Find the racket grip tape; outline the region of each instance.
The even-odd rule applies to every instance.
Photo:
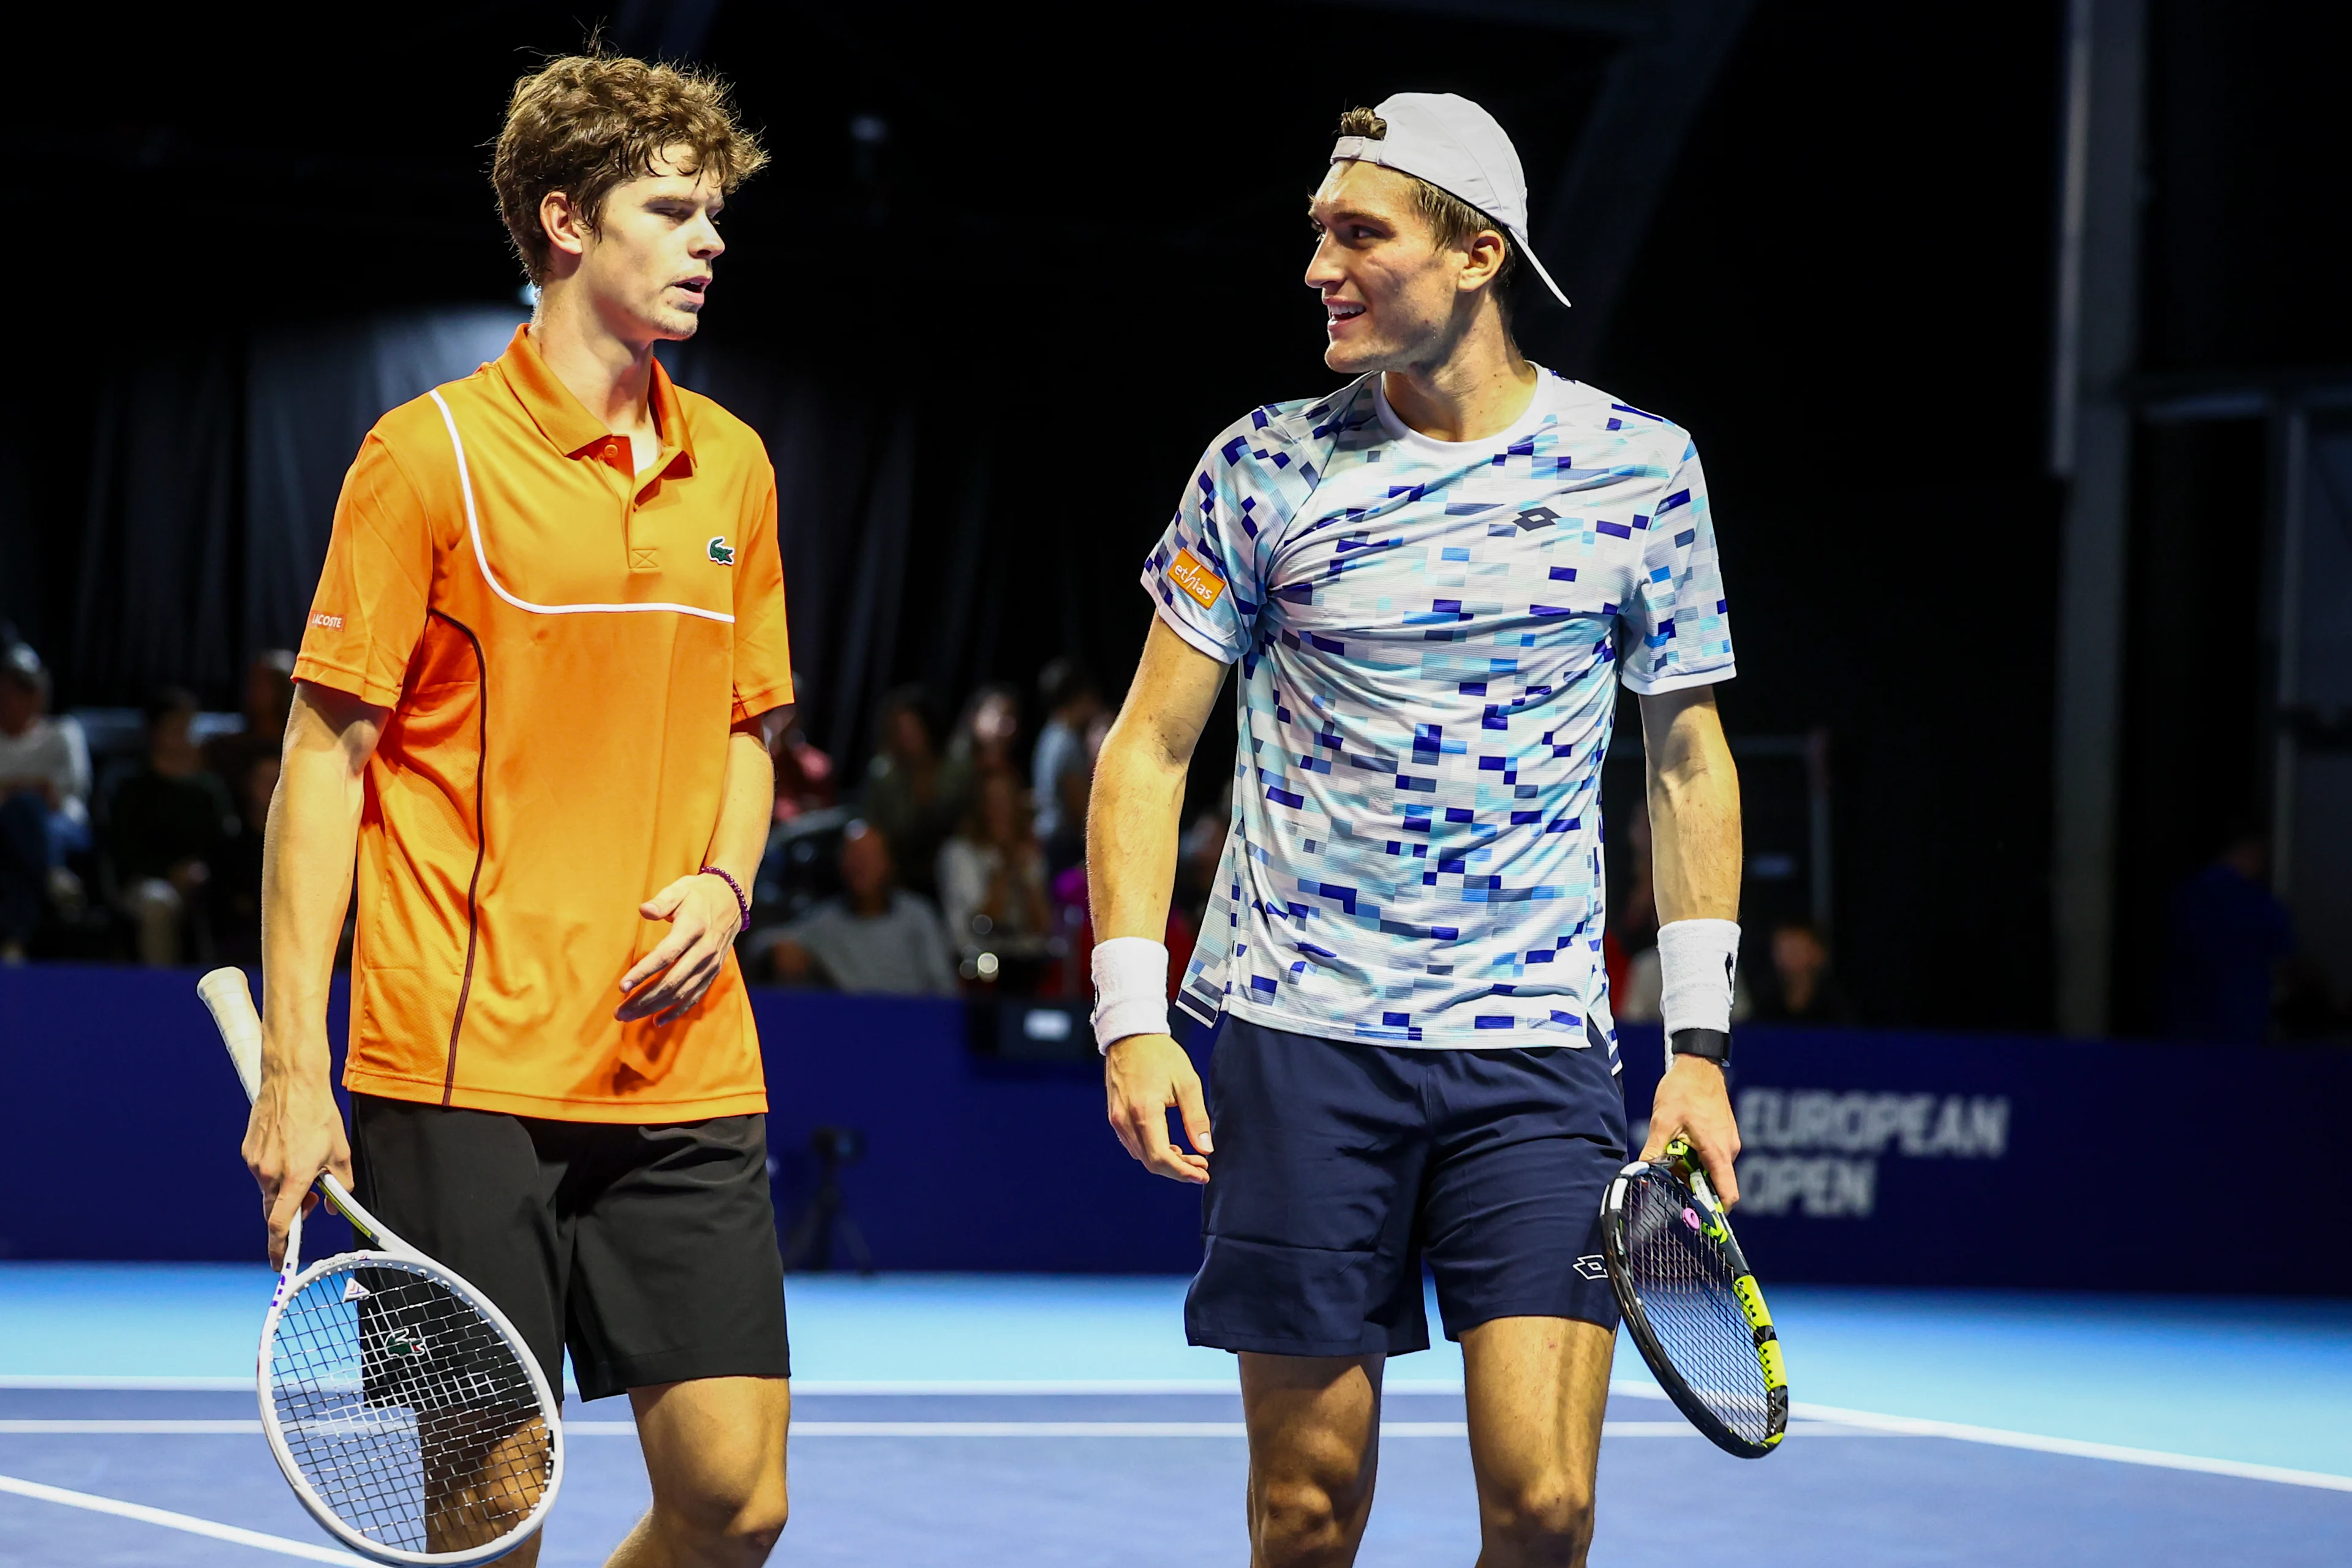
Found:
[[[211,1015],[250,1101],[257,1097],[260,1081],[262,1028],[245,973],[235,967],[222,967],[205,973],[197,984],[197,994]]]

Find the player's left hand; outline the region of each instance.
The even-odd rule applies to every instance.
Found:
[[[1655,1161],[1677,1135],[1686,1140],[1722,1203],[1728,1208],[1739,1200],[1734,1162],[1741,1145],[1721,1068],[1710,1060],[1692,1056],[1675,1056],[1654,1097],[1648,1137],[1640,1158]]]
[[[727,952],[740,928],[740,908],[731,889],[717,877],[698,873],[676,880],[639,906],[643,919],[669,921],[674,930],[620,979],[620,989],[625,996],[614,1016],[625,1023],[654,1015],[656,1025],[668,1023],[698,1003],[721,972]],[[662,978],[649,985],[645,984],[657,974]]]

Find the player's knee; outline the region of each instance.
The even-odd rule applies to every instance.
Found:
[[[1351,1519],[1360,1511],[1360,1500],[1347,1489],[1309,1478],[1262,1482],[1255,1522],[1257,1555],[1270,1568],[1307,1568],[1347,1560]]]
[[[667,1498],[657,1498],[657,1509],[666,1505],[677,1531],[692,1540],[699,1554],[716,1561],[754,1568],[767,1559],[785,1528],[789,1514],[788,1495],[782,1475],[768,1478],[743,1478],[733,1483],[705,1484]]]
[[[1582,1563],[1593,1532],[1594,1509],[1592,1489],[1572,1476],[1558,1475],[1535,1478],[1489,1497],[1487,1508],[1488,1532],[1511,1543],[1517,1560],[1531,1564],[1559,1565],[1570,1568]]]
[[[780,1488],[772,1500],[762,1500],[744,1509],[730,1522],[727,1543],[740,1553],[740,1560],[750,1565],[764,1563],[786,1527],[789,1510],[787,1499]]]

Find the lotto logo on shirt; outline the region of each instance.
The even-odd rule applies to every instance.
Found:
[[[1213,607],[1226,587],[1224,581],[1186,548],[1178,552],[1168,572],[1169,579],[1205,609]]]

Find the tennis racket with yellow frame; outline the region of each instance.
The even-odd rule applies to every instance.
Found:
[[[1785,1434],[1790,1399],[1780,1343],[1759,1288],[1719,1202],[1685,1141],[1676,1139],[1659,1161],[1636,1161],[1624,1166],[1604,1194],[1602,1237],[1605,1263],[1629,1332],[1662,1389],[1701,1433],[1735,1457],[1756,1458],[1772,1453]]]

